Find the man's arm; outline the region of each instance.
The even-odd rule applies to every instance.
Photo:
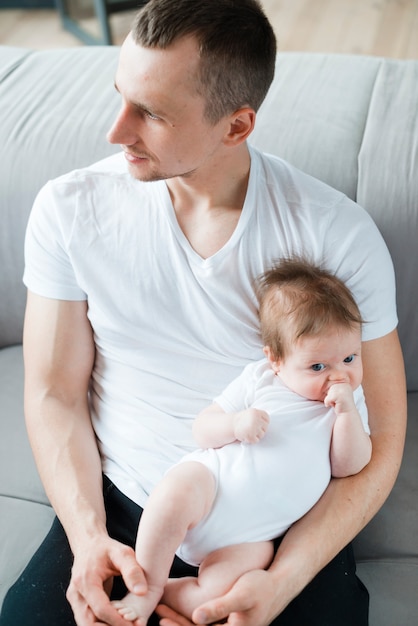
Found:
[[[104,584],[121,571],[129,587],[142,582],[141,571],[137,567],[133,551],[108,538],[103,498],[101,463],[89,412],[88,393],[95,354],[93,335],[87,316],[87,303],[52,300],[29,293],[25,318],[24,337],[25,383],[25,413],[29,437],[41,478],[50,501],[65,529],[75,558],[68,595],[78,626],[89,626],[98,622],[118,626],[126,623],[111,606],[103,589]]]
[[[406,426],[406,397],[403,361],[396,330],[384,337],[367,342],[363,346],[364,379],[363,386],[368,407],[372,444],[372,457],[370,463],[358,474],[347,478],[333,479],[320,500],[304,517],[293,525],[285,535],[269,571],[255,571],[244,574],[226,595],[203,605],[194,613],[195,621],[204,624],[216,622],[229,615],[228,624],[244,626],[268,626],[305,587],[326,564],[348,543],[354,538],[382,506],[392,488],[398,473],[402,457]],[[160,622],[166,626],[181,624],[164,607],[158,611],[168,618]]]

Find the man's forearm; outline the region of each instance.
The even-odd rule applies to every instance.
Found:
[[[72,543],[83,535],[105,529],[105,516],[103,503],[101,465],[96,440],[89,413],[88,394],[95,357],[95,349],[93,333],[87,314],[87,303],[83,301],[65,301],[48,299],[29,292],[24,326],[25,396],[25,414],[29,437],[40,475],[48,496]]]
[[[100,459],[95,437],[86,405],[68,408],[60,401],[52,397],[46,397],[40,402],[26,399],[26,419],[29,436],[40,475],[47,494],[54,509],[65,529],[71,544],[81,541],[89,534],[105,531],[105,516],[102,492],[102,476]]]

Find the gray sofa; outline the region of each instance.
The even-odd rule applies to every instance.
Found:
[[[371,593],[371,626],[412,626],[418,624],[418,252],[418,61],[393,61],[367,57],[289,53],[279,55],[275,82],[262,108],[252,140],[255,145],[284,157],[302,169],[344,191],[369,210],[383,233],[394,259],[398,284],[399,330],[405,356],[409,391],[409,423],[404,460],[396,486],[383,508],[355,542],[359,574]],[[112,84],[119,50],[113,47],[90,47],[36,52],[0,46],[0,479],[0,602],[47,531],[53,515],[38,477],[26,437],[23,413],[23,372],[21,347],[25,292],[22,283],[24,230],[35,194],[48,179],[111,154],[117,149],[106,144],[105,133],[118,109],[119,101]]]

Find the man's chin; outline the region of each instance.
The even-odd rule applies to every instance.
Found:
[[[129,163],[127,165],[129,174],[136,180],[143,182],[153,182],[161,180],[165,180],[165,179],[170,177],[156,172],[150,171],[145,171],[145,169]]]
[[[127,162],[128,171],[134,179],[143,182],[153,182],[177,178],[192,178],[195,173],[195,169],[183,172],[164,172],[158,171],[147,166],[144,158],[144,163],[142,164]]]

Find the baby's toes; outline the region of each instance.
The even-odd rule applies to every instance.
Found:
[[[137,614],[132,608],[128,607],[123,607],[119,609],[118,608],[119,613],[127,620],[132,621],[136,619],[137,619],[138,615]]]
[[[112,604],[114,607],[119,613],[121,615],[127,620],[132,621],[138,618],[138,616],[134,609],[131,607],[126,606],[123,602],[119,601],[113,601]]]

